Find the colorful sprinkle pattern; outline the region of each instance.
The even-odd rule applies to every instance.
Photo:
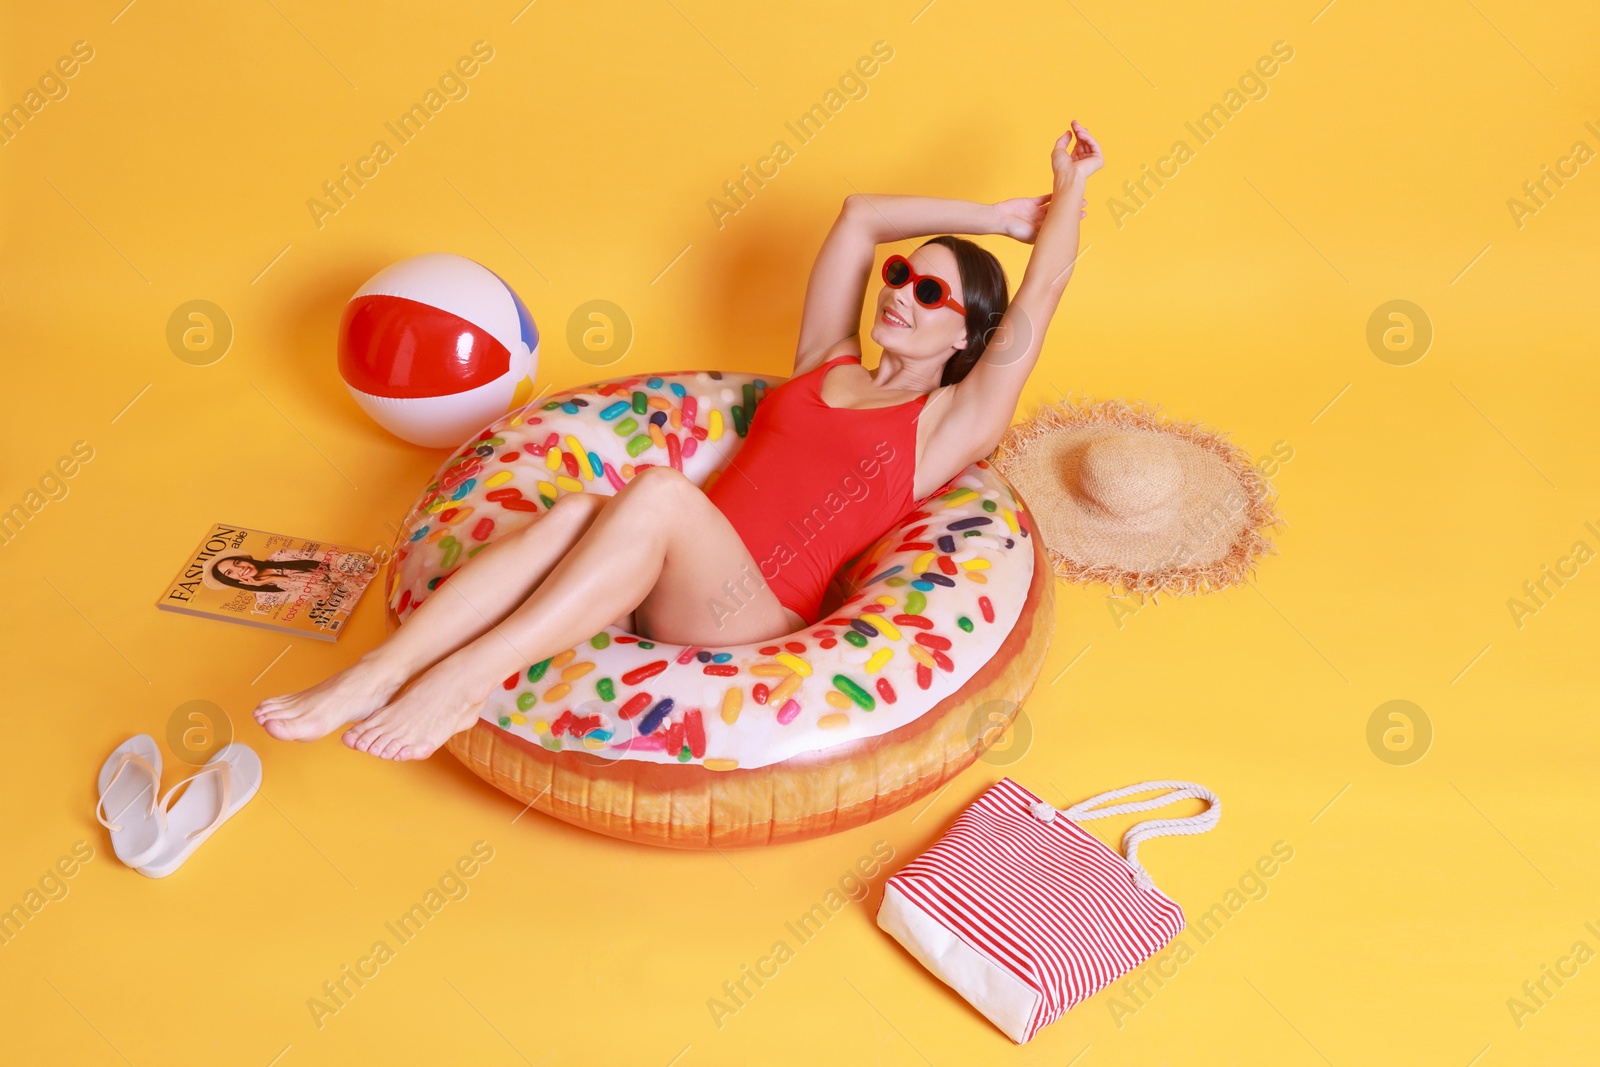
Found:
[[[993,656],[1021,613],[1033,572],[1030,520],[1005,481],[983,460],[970,467],[840,572],[853,595],[818,625],[772,643],[708,648],[655,643],[612,628],[506,678],[481,714],[489,723],[552,751],[583,750],[601,757],[699,764],[714,771],[764,766],[807,752],[890,732],[918,717],[955,690]],[[621,378],[581,387],[529,405],[498,420],[445,463],[405,520],[392,565],[387,604],[402,623],[454,570],[492,541],[535,520],[566,492],[616,493],[644,467],[665,462],[703,487],[738,449],[769,383],[758,377],[716,371]]]

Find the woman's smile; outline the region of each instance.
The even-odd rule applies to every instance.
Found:
[[[881,317],[886,324],[890,326],[904,328],[908,328],[912,325],[890,307],[886,306]]]

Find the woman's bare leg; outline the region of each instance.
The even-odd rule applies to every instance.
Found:
[[[641,473],[614,499],[526,601],[481,636],[438,662],[395,700],[346,732],[342,738],[348,746],[386,759],[425,759],[455,734],[472,726],[482,705],[502,679],[590,637],[620,615],[633,609],[654,638],[711,647],[770,639],[799,629],[800,618],[783,607],[765,584],[750,578],[760,573],[734,528],[695,485],[670,468],[652,467]],[[742,606],[731,614],[716,609],[730,581],[743,592]]]
[[[351,666],[301,693],[265,699],[254,711],[254,718],[276,739],[309,741],[326,735],[344,723],[360,721],[387,702],[408,679],[485,632],[524,601],[582,535],[611,498],[597,493],[564,494],[552,509],[531,524],[489,545],[456,571],[417,607],[401,628]]]

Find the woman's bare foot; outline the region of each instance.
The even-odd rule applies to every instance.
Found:
[[[326,736],[343,724],[364,720],[387,702],[406,680],[405,675],[369,654],[322,682],[298,693],[266,699],[253,711],[253,717],[273,737],[282,740],[310,741]]]
[[[484,683],[479,674],[453,655],[426,672],[399,697],[344,733],[342,740],[349,747],[382,758],[398,760],[426,759],[454,735],[472,726],[493,688],[493,682]]]

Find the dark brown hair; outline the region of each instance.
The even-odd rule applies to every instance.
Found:
[[[248,555],[240,554],[217,559],[211,565],[211,577],[221,585],[261,593],[275,593],[284,591],[282,587],[274,584],[246,584],[218,571],[220,563],[240,559],[256,567],[258,578],[262,571],[275,569],[283,572],[298,571],[314,571],[324,566],[321,560],[315,559],[258,560]]]
[[[922,245],[938,244],[948,248],[956,258],[964,299],[967,345],[948,359],[943,369],[940,385],[959,383],[981,358],[989,338],[998,326],[1009,302],[1005,273],[997,258],[978,244],[960,237],[945,235],[932,238]]]

